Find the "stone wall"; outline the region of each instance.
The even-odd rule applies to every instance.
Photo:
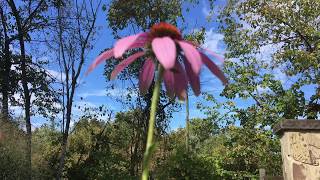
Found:
[[[283,163],[284,178],[287,180],[313,180],[320,179],[320,168],[319,164],[320,156],[320,132],[309,132],[306,131],[302,132],[285,132],[281,138],[281,147]]]
[[[281,122],[282,124],[275,128],[276,133],[280,134],[281,148],[282,157],[283,161],[283,174],[285,180],[320,180],[320,121],[311,120],[288,120]]]

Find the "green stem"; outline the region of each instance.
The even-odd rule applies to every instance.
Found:
[[[147,137],[146,148],[144,155],[143,165],[142,180],[147,180],[148,178],[149,172],[149,168],[150,160],[152,153],[154,149],[153,139],[154,131],[156,116],[157,107],[158,105],[160,92],[162,79],[163,69],[161,65],[159,63],[158,68],[158,73],[157,78],[153,92],[151,108],[150,113],[150,117],[148,131]]]
[[[189,103],[188,94],[187,92],[186,101],[186,151],[189,152]]]

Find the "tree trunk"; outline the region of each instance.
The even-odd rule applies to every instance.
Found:
[[[30,107],[30,94],[28,86],[27,75],[26,54],[25,54],[24,33],[25,33],[22,26],[21,19],[20,15],[16,8],[16,6],[13,0],[9,0],[11,1],[8,1],[9,5],[11,8],[13,15],[15,18],[18,31],[18,37],[20,48],[20,52],[21,74],[21,78],[23,90],[24,98],[24,107],[26,126],[26,155],[26,165],[28,170],[29,168],[29,172],[26,178],[31,180],[32,178],[32,168],[31,163],[32,165],[31,158],[31,142],[32,134],[31,129],[30,112],[31,108]]]
[[[2,116],[0,120],[8,120],[9,118],[9,78],[11,66],[10,55],[9,43],[9,38],[7,32],[7,26],[5,16],[2,7],[0,7],[0,12],[1,20],[3,28],[4,38],[4,64],[2,78],[1,90],[2,96],[2,107],[1,114]]]
[[[65,160],[66,153],[67,143],[68,135],[65,135],[65,133],[63,133],[62,146],[61,153],[59,161],[59,165],[58,167],[56,179],[59,180],[61,179],[63,171]]]
[[[77,81],[80,75],[85,59],[85,53],[88,48],[89,41],[95,27],[95,23],[97,18],[97,13],[99,8],[101,4],[101,0],[98,1],[98,4],[96,9],[93,8],[93,0],[89,1],[90,6],[90,10],[84,8],[84,9],[77,7],[79,6],[78,1],[75,2],[76,10],[76,14],[77,34],[72,33],[70,36],[75,36],[79,40],[79,44],[80,52],[79,56],[75,55],[73,51],[73,46],[69,47],[65,47],[64,40],[62,33],[66,30],[62,23],[61,8],[59,4],[58,9],[58,24],[59,48],[59,53],[61,52],[63,68],[64,73],[66,74],[64,86],[66,91],[66,108],[66,117],[65,125],[63,133],[62,147],[59,162],[56,179],[61,179],[62,177],[65,160],[66,153],[70,126],[72,112],[72,108],[75,91],[76,91]],[[88,18],[91,14],[92,18],[91,20],[90,18],[83,22],[82,17],[82,12],[89,13]],[[81,29],[81,24],[90,22],[88,30]],[[83,31],[86,32],[86,36],[81,36]],[[79,59],[78,66],[75,61]],[[85,3],[88,1],[83,1],[81,2]],[[70,88],[69,83],[71,83],[71,87]],[[86,15],[83,17],[87,17]],[[82,4],[81,7],[84,5]]]
[[[56,179],[59,180],[62,178],[62,175],[65,162],[65,158],[67,149],[67,145],[69,133],[69,130],[71,119],[72,103],[73,95],[72,96],[72,98],[67,98],[67,105],[66,110],[67,108],[66,117],[66,122],[65,131],[63,133],[62,146],[60,158],[59,163],[58,172],[57,170],[57,175]],[[72,91],[74,92],[74,90],[70,90]]]
[[[30,103],[30,93],[29,91],[27,79],[26,64],[25,50],[24,43],[23,32],[19,32],[19,42],[21,50],[21,66],[22,78],[22,82],[24,97],[25,117],[26,125],[27,147],[26,156],[27,162],[27,166],[29,170],[29,173],[27,179],[31,179],[32,177],[31,157],[31,142],[32,137],[30,112],[31,108]],[[20,29],[19,26],[18,29]]]
[[[11,65],[8,65],[7,58],[8,57],[5,57],[4,70],[2,80],[3,80],[1,85],[2,95],[2,107],[1,112],[2,118],[1,116],[0,122],[1,120],[5,121],[9,120],[9,77],[10,69]],[[5,56],[7,56],[6,53],[5,51]],[[10,62],[10,57],[9,60]]]

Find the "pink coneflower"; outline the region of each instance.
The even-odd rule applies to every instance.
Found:
[[[96,59],[90,67],[88,71],[92,70],[99,64],[105,60],[112,58],[110,57],[120,58],[126,50],[137,48],[142,48],[143,50],[132,55],[120,62],[120,64],[116,66],[111,75],[111,79],[115,79],[116,75],[140,57],[144,57],[144,63],[139,76],[139,87],[141,92],[145,93],[149,88],[152,83],[154,77],[156,65],[158,61],[164,69],[163,76],[164,83],[168,94],[171,97],[177,96],[180,100],[184,100],[186,97],[186,91],[189,82],[196,96],[200,95],[200,84],[199,75],[202,64],[205,64],[214,75],[215,75],[225,84],[227,81],[224,75],[215,63],[214,63],[202,52],[200,47],[189,41],[183,39],[179,30],[174,26],[165,22],[161,22],[152,26],[149,32],[145,32],[123,38],[117,41],[114,47],[104,52],[99,56]],[[184,65],[180,64],[183,62]]]

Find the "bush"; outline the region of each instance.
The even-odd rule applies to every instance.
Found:
[[[23,131],[19,129],[18,124],[14,122],[10,121],[2,121],[0,128],[0,179],[22,179],[29,173],[26,168],[26,158],[25,154],[26,146],[25,135]]]

